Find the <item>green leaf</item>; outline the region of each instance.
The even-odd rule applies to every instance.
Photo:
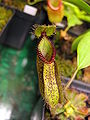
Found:
[[[71,26],[72,27],[76,25],[81,25],[83,23],[78,16],[82,13],[81,12],[78,7],[72,4],[67,2],[63,2],[65,7],[64,6],[65,10],[64,8],[64,14],[67,18],[68,24],[68,30]]]
[[[82,39],[87,37],[85,36],[90,36],[90,30],[88,30],[88,31],[78,37],[73,41],[72,46],[72,51],[74,52],[77,48],[78,45],[81,40]]]
[[[90,32],[89,35],[86,36],[85,34],[85,37],[79,42],[78,46],[77,51],[77,64],[78,70],[82,69],[86,67],[90,66]]]
[[[64,8],[65,13],[64,13],[66,17],[69,17],[73,19],[74,22],[75,20],[77,18],[79,21],[76,22],[76,25],[78,25],[78,22],[82,20],[87,21],[87,22],[90,22],[90,15],[87,14],[85,11],[81,10],[75,5],[71,3],[63,1],[63,4],[64,4],[65,8]],[[73,16],[75,16],[74,18]],[[71,15],[71,14],[73,14]],[[75,17],[77,17],[75,18]],[[72,16],[72,17],[71,17]],[[70,22],[70,21],[69,22]]]
[[[83,23],[73,14],[72,13],[72,18],[70,17],[68,17],[68,26],[71,27],[75,26],[76,25],[81,25]]]
[[[90,22],[90,15],[87,15],[85,12],[84,14],[80,14],[79,18],[82,20],[89,22]]]
[[[81,9],[83,10],[89,14],[90,14],[90,7],[87,3],[82,0],[62,0],[68,2],[69,2],[77,6]]]

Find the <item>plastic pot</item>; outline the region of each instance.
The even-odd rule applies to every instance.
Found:
[[[8,20],[6,24],[2,29],[2,31],[0,31],[0,36],[1,36],[3,32],[6,28],[7,24],[8,25],[15,13],[15,10],[10,8],[11,7],[5,6],[0,3],[0,7],[2,7],[6,9],[7,11],[10,10],[12,11],[12,15]]]

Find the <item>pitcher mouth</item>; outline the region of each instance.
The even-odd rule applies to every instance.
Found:
[[[48,0],[47,3],[50,9],[53,9],[51,10],[56,11],[60,9],[62,5],[62,1],[60,0],[59,1],[59,3],[57,7],[55,7],[51,4],[50,0]]]
[[[37,54],[41,60],[45,63],[50,64],[53,62],[54,62],[56,54],[56,51],[52,42],[48,40],[49,44],[50,45],[52,46],[50,46],[52,50],[52,54],[49,60],[48,61],[44,55],[43,55],[39,49],[38,47],[37,50]],[[42,40],[41,40],[38,45],[39,46],[41,44]]]

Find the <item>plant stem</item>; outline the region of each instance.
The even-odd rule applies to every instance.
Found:
[[[69,29],[69,27],[67,26],[64,31],[67,33],[67,32]]]
[[[78,70],[77,68],[73,75],[69,81],[66,85],[65,90],[67,90],[73,81],[78,71]]]

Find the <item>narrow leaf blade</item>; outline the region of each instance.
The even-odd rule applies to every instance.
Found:
[[[72,3],[78,6],[79,8],[84,10],[85,11],[89,14],[90,14],[90,7],[87,3],[82,0],[63,0],[71,3]]]

